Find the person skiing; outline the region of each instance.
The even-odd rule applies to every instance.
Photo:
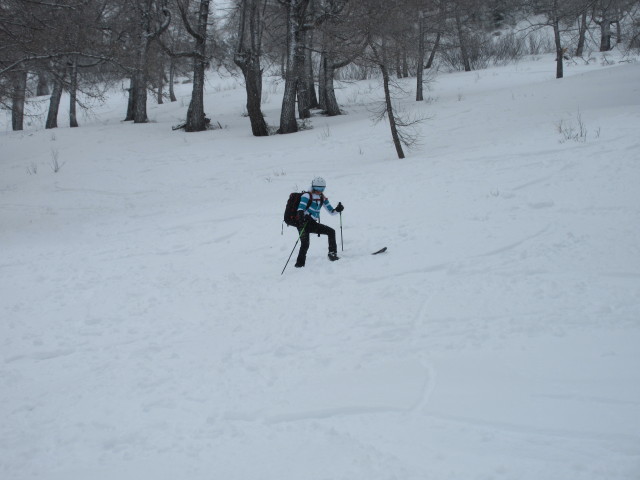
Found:
[[[326,187],[326,181],[321,177],[317,177],[312,180],[311,192],[305,192],[301,197],[297,211],[298,223],[297,227],[300,234],[301,244],[295,267],[300,268],[305,266],[306,255],[310,245],[310,234],[314,233],[328,236],[328,247],[329,251],[328,256],[329,260],[334,261],[338,260],[335,229],[319,223],[320,217],[320,211],[323,206],[330,214],[335,215],[345,210],[340,201],[335,209],[323,193]]]

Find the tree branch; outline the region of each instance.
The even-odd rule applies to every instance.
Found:
[[[51,60],[63,58],[69,56],[79,56],[99,60],[99,63],[104,62],[108,62],[117,66],[128,72],[134,72],[135,69],[122,64],[111,57],[107,57],[83,52],[73,51],[68,52],[60,52],[44,55],[27,56],[17,60],[0,70],[0,76],[14,69],[20,65],[43,60]]]
[[[206,58],[198,53],[194,51],[195,52],[174,52],[166,45],[161,40],[157,40],[157,43],[166,54],[173,58],[197,58],[201,60],[205,60]]]
[[[176,0],[176,3],[180,12],[181,17],[186,30],[193,37],[199,42],[203,42],[204,38],[197,32],[193,28],[188,18],[188,13],[186,10],[186,8],[181,0]]]

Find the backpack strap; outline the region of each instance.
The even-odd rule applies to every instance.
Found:
[[[306,207],[304,210],[305,212],[310,208],[311,204],[313,201],[313,193],[309,191],[303,191],[300,193],[304,194],[308,194],[309,196],[309,202],[308,202]]]
[[[303,191],[300,193],[304,194],[308,194],[309,196],[309,202],[308,202],[306,207],[304,210],[305,212],[310,208],[313,201],[313,193],[309,191]],[[322,192],[320,194],[320,208],[322,208],[326,199],[326,196],[325,198]]]

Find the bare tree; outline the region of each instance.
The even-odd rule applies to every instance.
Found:
[[[600,52],[610,51],[613,47],[611,39],[613,35],[611,28],[615,23],[616,27],[616,42],[620,44],[621,38],[621,20],[634,5],[637,7],[637,1],[621,0],[592,0],[592,20],[599,26],[600,32]]]
[[[0,64],[0,101],[4,107],[10,109],[12,116],[12,130],[20,130],[24,129],[25,102],[27,95],[27,82],[29,69],[33,64],[33,58],[41,52],[45,37],[43,28],[38,28],[37,24],[43,20],[46,10],[37,5],[32,7],[18,4],[17,0],[6,0],[0,3]]]
[[[392,138],[398,158],[402,160],[405,156],[402,146],[392,102],[390,88],[390,77],[388,69],[388,65],[389,61],[384,40],[384,38],[379,46],[374,43],[370,44],[373,52],[374,58],[378,65],[382,74],[385,99],[385,107],[386,117],[389,122]]]
[[[394,111],[390,87],[390,79],[389,68],[393,63],[393,49],[390,45],[395,33],[395,28],[400,25],[397,5],[392,5],[382,0],[375,0],[368,4],[361,13],[362,21],[359,26],[366,35],[370,52],[369,60],[378,67],[382,76],[385,101],[380,118],[386,117],[389,123],[391,133],[394,146],[399,159],[405,158],[397,122],[397,117]]]
[[[42,73],[51,59],[60,55],[59,48],[64,47],[58,45],[53,35],[54,26],[65,32],[67,23],[60,23],[62,12],[68,16],[77,6],[74,2],[69,1],[52,4],[37,2],[21,3],[15,0],[6,0],[0,3],[0,43],[3,55],[0,60],[0,86],[4,85],[6,92],[0,91],[0,97],[10,98],[10,108],[12,112],[12,126],[15,131],[23,129],[25,110],[25,101],[28,94],[27,87],[28,74],[31,69]]]
[[[185,131],[190,132],[204,131],[207,127],[207,121],[204,110],[204,86],[205,72],[208,61],[206,54],[207,32],[210,0],[200,0],[196,26],[194,28],[189,19],[187,8],[187,4],[182,0],[176,0],[185,27],[194,40],[193,50],[191,55],[193,58],[193,86],[191,100],[188,108],[185,126]]]
[[[460,49],[461,58],[464,68],[464,70],[468,72],[472,70],[470,60],[468,46],[468,38],[465,31],[465,27],[463,25],[463,17],[467,15],[466,4],[463,0],[455,0],[450,6],[455,23],[455,30],[457,37],[458,45]]]
[[[193,67],[192,46],[193,37],[187,33],[182,21],[177,21],[171,23],[167,29],[163,33],[158,42],[163,54],[168,57],[168,95],[171,102],[177,101],[174,89],[175,80],[178,75],[191,73]],[[165,68],[167,58],[159,55],[159,64],[156,69],[156,76],[164,78],[166,73]],[[171,3],[166,5],[169,10],[176,10],[172,13],[172,17],[176,16],[181,17],[180,11],[175,3]]]
[[[423,91],[424,79],[424,70],[432,67],[442,34],[444,19],[444,8],[440,1],[436,0],[416,0],[416,6],[418,13],[418,45],[416,75],[416,101],[422,101],[424,97]],[[426,64],[424,63],[425,59],[428,33],[435,36],[429,57]]]
[[[53,70],[52,76],[54,77],[53,88],[50,96],[49,107],[45,127],[47,129],[58,128],[57,120],[59,108],[65,80],[66,68],[63,66],[58,68],[58,70]]]
[[[313,10],[309,11],[310,0],[278,0],[285,10],[287,22],[287,53],[286,62],[285,85],[281,112],[279,133],[283,134],[296,132],[298,128],[295,116],[295,105],[296,95],[300,103],[299,112],[300,118],[306,118],[310,115],[307,90],[309,83],[304,81],[305,73],[304,69],[307,47],[306,43],[308,30],[316,28],[335,16],[339,15],[346,4],[346,0],[326,0],[317,4]]]
[[[126,62],[132,64],[127,70],[131,72],[127,113],[125,121],[131,120],[135,123],[144,123],[148,122],[147,109],[147,92],[149,85],[149,73],[151,58],[150,54],[152,45],[169,26],[171,21],[170,10],[165,5],[164,0],[125,0],[126,6],[130,8],[130,30],[128,34],[128,40],[127,51],[131,52]],[[155,2],[163,2],[160,8]],[[162,16],[157,16],[160,10]]]
[[[262,47],[262,39],[264,28],[264,11],[266,4],[266,0],[240,0],[239,5],[238,37],[236,51],[234,57],[234,62],[241,70],[244,76],[247,99],[246,103],[247,111],[250,120],[253,136],[267,136],[269,132],[261,109],[262,95],[262,69],[261,65]]]
[[[352,40],[353,43],[349,43],[350,50],[345,49],[346,44],[342,44],[338,50],[336,44],[323,44],[320,66],[319,79],[319,107],[323,110],[326,115],[331,116],[341,115],[341,111],[335,93],[335,79],[336,71],[352,63],[356,57],[360,55],[368,45],[362,40],[358,43]]]
[[[594,22],[600,27],[600,51],[603,52],[611,50],[612,46],[611,45],[611,26],[614,21],[613,17],[615,2],[614,0],[597,0],[594,4],[592,17]]]
[[[347,4],[340,14],[332,16],[319,27],[320,49],[321,56],[318,78],[318,88],[319,92],[318,105],[328,116],[340,115],[341,111],[335,93],[335,77],[338,70],[352,63],[357,58],[363,54],[368,44],[366,35],[353,28],[355,15],[359,15],[358,9],[352,4]]]
[[[534,0],[526,5],[531,9],[529,13],[538,13],[544,16],[544,22],[532,24],[532,28],[551,27],[553,30],[554,42],[556,53],[556,79],[564,78],[564,58],[568,48],[563,41],[562,34],[564,29],[563,25],[573,25],[581,13],[582,9],[579,2],[568,0]]]
[[[575,56],[582,57],[584,50],[585,43],[586,39],[586,35],[588,28],[588,9],[586,5],[578,19],[578,41],[575,53]]]
[[[415,5],[414,0],[404,0],[396,2],[387,2],[383,0],[370,0],[362,5],[360,10],[354,18],[358,18],[360,22],[354,22],[353,28],[367,37],[368,50],[363,54],[363,60],[375,66],[379,69],[383,81],[384,101],[382,106],[377,113],[377,120],[387,119],[389,125],[392,139],[398,158],[403,159],[405,155],[403,147],[410,147],[418,142],[419,132],[416,127],[424,118],[411,118],[407,115],[398,114],[397,108],[394,104],[392,92],[392,78],[389,71],[394,67],[398,36],[407,36],[406,32],[400,30],[415,17]]]
[[[285,87],[283,97],[280,120],[280,125],[278,133],[285,134],[297,132],[298,128],[295,113],[295,103],[298,90],[298,83],[301,76],[305,55],[305,21],[309,0],[279,0],[286,12],[287,26],[287,49],[285,77]]]
[[[24,129],[24,115],[25,101],[27,89],[27,70],[17,70],[12,73],[12,129],[15,131]]]
[[[443,8],[439,1],[435,0],[416,0],[414,9],[415,8],[417,12],[417,33],[418,37],[417,42],[418,46],[417,55],[416,78],[416,101],[422,101],[424,97],[423,92],[424,74],[424,70],[431,68],[441,37]],[[428,60],[425,66],[426,47],[427,47],[426,39],[428,31],[436,34],[435,40]]]

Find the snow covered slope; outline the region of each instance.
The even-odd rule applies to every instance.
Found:
[[[150,107],[151,124],[123,124],[126,98],[116,94],[76,129],[43,130],[36,119],[26,132],[9,132],[5,117],[0,138],[0,478],[15,480],[254,480],[426,480],[431,479],[638,480],[640,468],[640,63],[569,65],[566,79],[554,80],[553,58],[546,57],[507,67],[437,76],[425,102],[398,101],[408,111],[431,117],[422,124],[422,144],[403,161],[395,159],[386,124],[372,125],[369,110],[382,90],[375,80],[346,85],[338,92],[347,116],[312,119],[313,128],[293,135],[253,138],[243,113],[243,88],[228,79],[210,79],[206,112],[225,128],[197,134],[170,131],[185,114],[190,85],[183,85],[181,102]],[[289,192],[304,188],[316,174],[327,178],[329,199],[344,203],[341,261],[326,260],[326,238],[312,237],[306,268],[282,270],[297,234],[279,223]],[[266,120],[277,123],[282,85],[267,83]],[[339,217],[324,216],[323,221],[339,231]],[[368,255],[384,245],[390,248],[384,255]]]

